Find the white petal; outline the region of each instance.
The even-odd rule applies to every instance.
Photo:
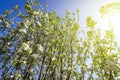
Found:
[[[24,29],[19,29],[19,32],[27,34],[26,33],[28,32]]]
[[[24,50],[28,50],[29,49],[29,45],[27,43],[23,43],[22,46]]]
[[[38,50],[42,52],[43,52],[44,49],[43,48],[40,44],[36,45],[38,46]]]

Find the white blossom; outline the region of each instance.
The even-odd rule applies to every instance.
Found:
[[[28,25],[25,25],[29,23],[27,23],[23,25],[27,28],[28,28]]]
[[[31,72],[35,71],[33,70],[35,69],[30,69]]]
[[[55,61],[57,59],[54,57],[53,56],[52,61]]]
[[[26,34],[27,33],[26,29],[19,29],[19,32]]]
[[[6,25],[5,27],[9,27],[10,25],[7,21],[6,23],[5,21]]]
[[[24,64],[28,63],[24,60],[23,63]]]
[[[15,75],[10,75],[11,78],[15,77],[13,76]]]
[[[8,42],[8,45],[10,45],[10,42]]]
[[[64,78],[66,79],[67,77],[65,74]]]
[[[23,43],[22,46],[23,49],[25,50],[29,50],[30,49],[28,44],[27,43]]]
[[[38,50],[42,52],[43,52],[44,48],[39,44],[36,46],[38,46]]]
[[[32,54],[31,56],[35,58],[38,58],[38,54]]]
[[[41,24],[38,20],[37,23],[40,27],[41,25]]]
[[[24,25],[27,29],[29,27],[31,22],[29,20],[25,20]]]
[[[28,41],[28,44],[34,44],[34,41]]]
[[[71,67],[68,67],[68,71],[72,70],[71,69]]]
[[[48,14],[46,14],[44,15],[48,18],[49,17]]]
[[[39,15],[39,11],[34,11],[35,16],[36,15]]]

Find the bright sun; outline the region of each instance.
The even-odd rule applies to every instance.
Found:
[[[111,22],[114,28],[114,32],[117,38],[120,36],[120,13],[117,12],[113,15],[111,15]]]
[[[120,13],[115,13],[115,14],[111,16],[111,20],[112,24],[114,27],[115,28],[120,30]]]
[[[115,11],[117,12],[112,12],[104,17],[99,19],[98,28],[100,28],[102,32],[102,34],[104,34],[106,33],[104,32],[110,28],[109,25],[112,25],[114,29],[115,30],[113,30],[115,35],[115,39],[120,40],[120,11]],[[110,22],[110,23],[109,24],[109,22]]]

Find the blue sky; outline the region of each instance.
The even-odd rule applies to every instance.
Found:
[[[4,14],[2,13],[6,10],[8,10],[13,9],[11,8],[17,5],[20,5],[23,10],[23,7],[22,7],[25,1],[26,0],[0,0],[0,14]]]
[[[44,8],[45,6],[45,5],[47,2],[49,6],[48,7],[50,11],[54,11],[54,10],[59,14],[57,15],[64,16],[65,14],[65,9],[70,10],[68,11],[74,12],[78,7],[80,10],[80,18],[83,20],[85,17],[90,15],[94,17],[94,16],[98,15],[95,13],[98,12],[99,9],[101,5],[115,1],[120,1],[120,0],[39,0],[40,2],[43,6]],[[25,0],[0,0],[0,14],[2,14],[6,9],[9,10],[16,5],[20,5],[20,7],[23,11],[24,6],[23,6],[25,2]]]
[[[49,9],[52,10],[56,10],[59,14],[63,14],[65,9],[67,9],[73,12],[78,8],[80,8],[82,14],[82,12],[88,12],[86,11],[91,10],[93,11],[94,10],[95,12],[96,8],[99,8],[100,6],[100,5],[114,1],[120,1],[120,0],[39,0],[43,6],[44,5],[47,3],[49,4]],[[2,14],[7,8],[9,10],[10,9],[16,5],[20,5],[20,6],[23,10],[24,6],[23,5],[25,1],[26,0],[0,0],[0,14]],[[91,13],[90,11],[89,14]],[[87,13],[83,13],[85,14]]]

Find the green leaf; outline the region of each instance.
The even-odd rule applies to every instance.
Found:
[[[96,21],[91,18],[93,17],[87,17],[86,22],[87,28],[92,28],[93,29],[97,23]]]

